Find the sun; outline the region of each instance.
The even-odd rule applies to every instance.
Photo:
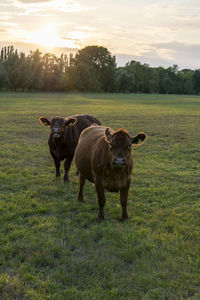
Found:
[[[46,30],[41,31],[32,33],[31,42],[36,43],[34,44],[39,44],[47,47],[51,47],[56,46],[57,42],[56,40],[56,36],[52,34],[50,34],[52,33]]]
[[[38,44],[47,48],[62,47],[70,47],[72,48],[76,46],[74,41],[61,38],[58,33],[54,25],[52,24],[48,24],[47,26],[43,28],[39,31],[35,32],[31,32],[29,35],[29,41],[35,44]]]

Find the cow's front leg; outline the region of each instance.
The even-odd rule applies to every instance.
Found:
[[[67,156],[67,157],[64,164],[65,174],[63,180],[65,182],[69,182],[69,178],[68,174],[71,164],[71,163],[73,159],[73,155],[71,155]]]
[[[99,180],[97,180],[97,182],[95,184],[97,195],[98,199],[99,209],[98,221],[101,222],[103,219],[104,221],[104,206],[106,202],[106,200],[104,192],[104,187],[102,186],[102,182]]]
[[[86,179],[85,177],[80,174],[79,177],[79,191],[77,200],[80,202],[83,202],[83,189]]]
[[[130,180],[128,180],[127,185],[121,189],[120,190],[120,201],[122,209],[122,221],[126,221],[124,220],[128,219],[127,206],[127,201],[128,195],[130,184]]]
[[[60,175],[60,161],[52,152],[51,154],[54,160],[56,171],[56,177],[59,177]]]

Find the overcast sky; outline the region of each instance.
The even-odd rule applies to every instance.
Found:
[[[151,66],[160,66],[167,67],[177,63],[180,69],[187,68],[195,69],[200,68],[200,0],[101,0],[4,0],[0,0],[0,47],[12,44],[20,51],[24,51],[27,53],[31,50],[38,48],[45,52],[57,52],[56,54],[63,52],[75,51],[89,45],[97,45],[106,47],[117,59],[118,65],[124,65],[127,61],[136,60],[147,63]]]

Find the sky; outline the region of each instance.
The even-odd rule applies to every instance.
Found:
[[[200,68],[200,0],[97,0],[4,0],[0,0],[0,48],[5,46],[12,45],[20,52],[24,52],[28,54],[30,50],[35,50],[38,48],[44,53],[48,52],[57,54],[74,52],[89,45],[96,45],[105,47],[109,50],[111,54],[116,56],[118,66],[123,66],[129,61],[134,60],[146,63],[153,67],[163,66],[164,68],[177,64],[180,69],[188,68],[192,69],[196,69]]]

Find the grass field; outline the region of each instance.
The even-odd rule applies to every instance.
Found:
[[[121,94],[75,94],[5,93],[1,92],[0,97],[0,281],[0,300],[24,299],[43,300],[49,299],[90,300],[173,299],[200,299],[200,141],[200,97],[192,96]],[[128,211],[130,219],[124,223],[120,223],[121,211],[118,194],[106,192],[107,202],[105,208],[105,221],[98,225],[97,218],[98,208],[94,186],[87,181],[85,188],[85,203],[77,203],[78,182],[74,162],[70,171],[70,184],[65,186],[61,180],[55,180],[55,168],[47,146],[48,128],[42,127],[38,120],[40,116],[52,117],[56,115],[65,116],[79,113],[92,113],[104,124],[117,129],[124,126],[133,135],[142,130],[148,135],[146,143],[140,147],[133,147],[134,167],[132,174],[132,181],[128,201]],[[61,177],[64,173],[62,164]]]

